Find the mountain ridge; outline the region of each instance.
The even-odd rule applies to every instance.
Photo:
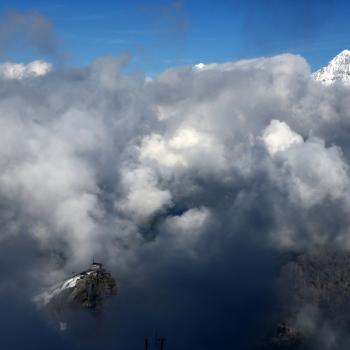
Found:
[[[327,86],[331,85],[335,83],[341,83],[345,85],[350,85],[350,50],[346,49],[342,51],[331,60],[329,62],[327,66],[323,67],[312,73],[312,77],[316,80]]]

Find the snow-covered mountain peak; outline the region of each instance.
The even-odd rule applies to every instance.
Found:
[[[329,65],[336,66],[346,65],[350,63],[350,50],[345,49],[332,59],[329,63]]]
[[[102,264],[94,262],[89,270],[84,271],[65,280],[44,291],[33,299],[34,301],[39,307],[48,306],[60,307],[74,305],[85,309],[94,308],[106,297],[114,294],[116,284],[110,272],[103,268]]]
[[[350,50],[345,49],[341,52],[330,61],[328,65],[318,70],[311,75],[316,80],[321,82],[325,85],[330,85],[337,82],[345,84],[350,86]]]

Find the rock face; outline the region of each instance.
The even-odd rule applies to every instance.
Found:
[[[291,349],[295,348],[300,345],[302,339],[302,335],[298,329],[292,325],[283,322],[278,324],[275,333],[271,339],[270,346],[265,349]]]
[[[89,310],[99,310],[102,308],[103,300],[116,294],[116,283],[110,272],[105,269],[102,264],[94,263],[90,269],[74,276],[56,285],[49,290],[41,294],[36,300],[41,306],[44,306],[51,312],[58,315],[66,310],[72,309]]]
[[[331,60],[326,67],[321,68],[312,74],[312,77],[316,80],[321,82],[325,85],[330,85],[336,83],[336,82],[345,84],[346,85],[350,85],[350,50],[344,50]]]
[[[282,268],[280,281],[281,285],[282,318],[276,327],[275,333],[272,337],[271,342],[276,349],[298,348],[300,344],[304,345],[316,340],[321,329],[326,329],[331,333],[342,331],[348,332],[350,328],[350,253],[329,249],[321,249],[307,254],[301,254]]]

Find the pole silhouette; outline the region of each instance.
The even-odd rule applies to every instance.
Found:
[[[158,339],[157,337],[157,342],[159,349],[160,350],[164,350],[165,342],[165,338],[163,337],[159,337]]]

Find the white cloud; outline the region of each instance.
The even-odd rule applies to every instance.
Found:
[[[140,149],[140,159],[150,159],[155,160],[164,166],[169,167],[173,167],[177,165],[181,165],[185,166],[187,164],[186,161],[182,155],[175,152],[170,149],[168,144],[165,139],[161,135],[157,134],[151,134],[153,135],[146,136],[143,140],[142,145]]]
[[[204,225],[208,222],[210,214],[209,210],[204,207],[199,208],[193,208],[188,210],[179,216],[169,217],[167,220],[168,225],[171,227],[174,233],[183,234],[194,235],[203,228]]]
[[[262,139],[269,153],[272,155],[278,152],[283,151],[293,145],[303,143],[303,138],[292,130],[287,123],[276,120],[271,120],[270,124],[263,130],[262,135]]]
[[[4,79],[10,79],[8,80],[17,79],[22,79],[41,76],[45,75],[51,71],[52,65],[48,63],[41,60],[37,60],[27,64],[15,63],[8,62],[0,64],[0,77]]]
[[[164,222],[161,229],[168,233],[167,239],[171,239],[172,242],[177,244],[182,250],[187,250],[192,253],[193,246],[200,240],[201,236],[208,228],[210,224],[211,220],[211,213],[209,209],[205,207],[198,208],[192,208],[186,211],[182,215],[176,216],[168,217]]]
[[[171,168],[179,167],[192,168],[197,168],[209,172],[221,171],[225,166],[224,151],[222,147],[210,134],[198,131],[190,127],[179,127],[172,136],[168,137],[157,134],[152,134],[144,138],[140,150],[140,160],[154,160],[161,166]]]
[[[141,222],[149,218],[166,207],[171,204],[171,195],[169,191],[160,189],[158,186],[158,180],[156,175],[152,169],[139,167],[135,169],[124,169],[122,173],[122,182],[125,193],[125,198],[118,202],[116,202],[116,207],[121,210],[130,215],[136,220]]]
[[[344,162],[340,149],[334,146],[327,148],[321,140],[316,139],[312,139],[288,151],[284,156],[285,175],[290,189],[292,198],[297,202],[301,201],[302,204],[308,207],[318,204],[328,198],[334,200],[344,198],[349,195],[348,188],[349,188],[348,165]]]

